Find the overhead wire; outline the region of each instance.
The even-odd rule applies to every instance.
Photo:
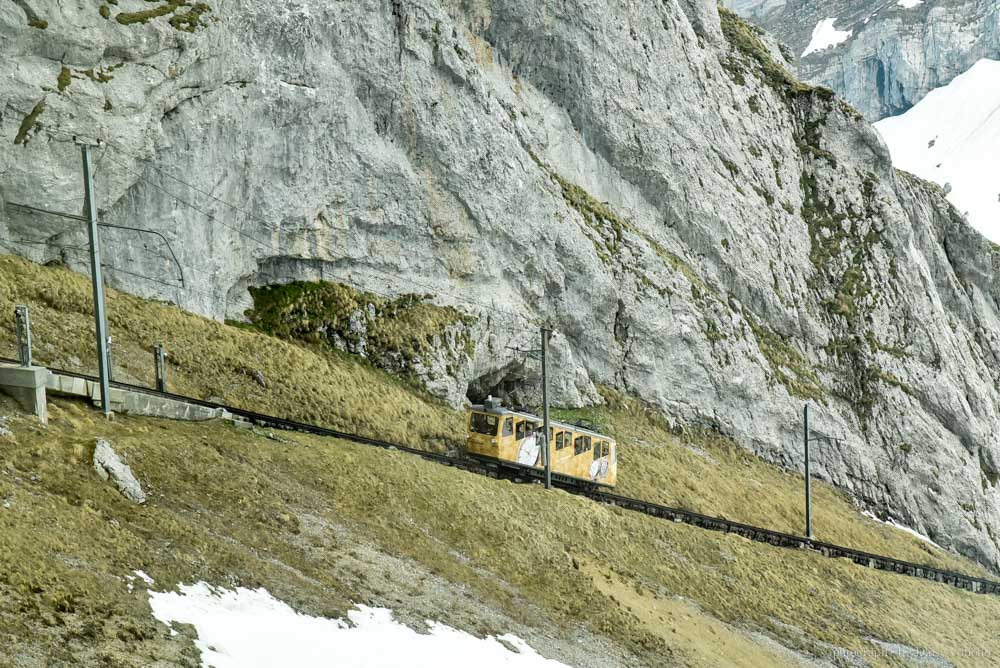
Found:
[[[537,326],[537,322],[525,315],[498,308],[495,304],[486,304],[411,278],[405,279],[375,267],[366,267],[365,270],[403,283],[407,283],[450,298],[455,302],[473,306],[486,312],[523,321],[533,326]],[[148,178],[115,157],[108,158],[137,179],[172,198],[177,202],[198,212],[211,222],[216,222],[245,238],[269,250],[273,249],[273,245],[225,221]],[[202,194],[223,205],[241,213],[249,219],[262,225],[269,230],[295,237],[292,233],[255,216],[244,209],[209,193],[153,165],[148,165],[155,171],[182,185]],[[399,296],[381,292],[377,289],[365,288],[368,291],[388,299],[395,299]],[[136,160],[140,158],[110,142],[108,146]],[[321,243],[316,244],[332,256],[336,254],[335,250]]]
[[[140,235],[152,235],[159,239],[167,250],[169,257],[156,249],[155,257],[171,262],[175,267],[180,276],[179,280],[182,288],[185,284],[183,268],[166,237],[158,231],[109,223],[97,223],[100,228],[136,233]],[[6,204],[20,210],[25,210],[34,215],[41,215],[74,220],[78,222],[86,222],[85,218],[78,216],[8,201]],[[59,247],[58,243],[23,241],[21,243],[34,243],[38,245],[48,245]],[[152,253],[149,245],[143,240],[142,245],[143,250]],[[89,250],[87,247],[82,250]]]
[[[21,239],[8,239],[6,240],[0,239],[0,241],[5,241],[9,243],[42,246],[61,249],[87,252],[90,250],[85,247],[62,244],[46,241],[41,241]]]
[[[104,149],[99,162],[111,154],[105,149],[109,147],[135,160],[143,162],[146,166],[170,179],[244,215],[249,219],[269,229],[287,235],[291,234],[278,226],[255,216],[245,209],[212,194],[150,163],[145,159],[132,153],[116,142],[104,139],[100,148]],[[267,249],[271,249],[272,245],[232,225],[152,181],[120,160],[109,158],[134,177],[162,192],[176,201],[200,213],[211,221],[216,222]],[[404,279],[373,267],[368,267],[367,270],[402,282],[406,282],[449,297],[455,301],[476,307],[492,313],[499,313],[534,324],[532,320],[521,314],[498,309],[495,304],[488,305],[441,289],[439,287],[411,279]],[[368,291],[389,299],[396,299],[399,295],[389,295],[370,288]],[[335,255],[334,250],[322,244],[316,244],[331,255]],[[72,139],[70,135],[64,133],[61,137]],[[52,137],[57,136],[53,131],[47,131]]]
[[[114,141],[102,138],[98,147],[102,151],[97,163],[99,165],[107,158],[141,182],[163,193],[178,203],[198,212],[210,222],[217,223],[244,238],[269,250],[273,249],[273,245],[207,211],[152,180],[111,154],[115,151],[144,165],[157,173],[218,203],[239,213],[267,229],[294,238],[294,234],[253,214],[244,208],[217,196],[153,164],[149,160],[136,155]],[[455,302],[476,308],[488,317],[494,315],[522,322],[534,328],[541,324],[542,319],[500,308],[494,303],[488,304],[440,288],[434,285],[410,278],[405,279],[395,274],[373,267],[365,267],[364,271],[376,274],[402,284],[416,286],[434,294],[445,296]],[[494,331],[506,331],[520,335],[524,335],[524,327],[490,322],[490,329]],[[47,135],[58,140],[76,141],[76,137],[63,131],[46,129]],[[389,300],[398,299],[400,295],[387,293],[374,288],[365,288],[364,290]],[[331,256],[338,255],[335,250],[324,244],[312,241]],[[187,290],[201,292],[185,286]]]

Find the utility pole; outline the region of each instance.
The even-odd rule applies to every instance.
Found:
[[[102,409],[105,416],[109,417],[111,413],[109,362],[108,349],[109,343],[98,229],[97,213],[94,189],[90,145],[81,142],[85,196],[85,211],[88,224],[91,274],[95,307],[95,317],[97,352]]]
[[[548,398],[548,383],[547,364],[548,344],[551,330],[544,326],[541,329],[541,354],[542,376],[543,419],[542,456],[545,473],[545,489],[551,489],[550,434],[549,403]]]
[[[809,418],[809,407],[806,403],[803,410],[804,426],[805,469],[805,502],[806,524],[806,538],[813,539],[811,515],[811,496],[810,473],[810,441]]]
[[[33,362],[32,353],[29,307],[26,305],[19,305],[15,307],[16,332],[17,341],[20,365],[25,368],[31,367]]]
[[[153,350],[154,358],[155,375],[156,383],[156,389],[160,392],[166,392],[167,375],[165,350],[162,343],[156,345]]]

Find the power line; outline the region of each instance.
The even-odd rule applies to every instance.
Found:
[[[169,257],[162,254],[156,256],[162,259],[170,260],[178,270],[181,287],[185,284],[183,268],[178,260],[168,239],[158,231],[109,223],[97,223],[99,227],[150,235],[157,237],[167,249]],[[38,214],[70,219],[84,222],[88,222],[83,217],[8,201],[4,203],[15,208],[25,210],[33,214]],[[143,242],[143,249],[148,252],[151,248]],[[90,250],[85,248],[83,250]]]
[[[210,221],[217,222],[227,228],[269,250],[274,250],[272,245],[226,222],[147,178],[112,156],[110,159],[139,180],[167,195],[176,201],[200,213]],[[411,279],[406,281],[431,292],[447,296],[456,302],[473,306],[487,312],[505,316],[523,321],[534,327],[536,323],[523,314],[498,309],[495,305],[486,305],[480,302],[442,290],[439,287]],[[268,229],[294,237],[295,236],[270,223],[254,216],[243,209],[214,196],[179,178],[168,174],[160,168],[150,166],[156,171],[183,185],[208,196],[214,200],[245,215],[250,219],[263,225]],[[402,280],[398,277],[374,267],[367,267],[366,270],[396,280]],[[372,293],[390,299],[397,299],[399,295],[390,295],[374,289],[366,289]],[[332,256],[336,254],[333,249],[320,243],[315,244]],[[139,160],[136,156],[132,155],[109,142],[109,147],[119,150],[134,159]]]
[[[108,145],[126,155],[137,161],[143,161],[148,167],[174,181],[203,195],[225,206],[244,214],[247,218],[261,222],[274,231],[280,231],[280,228],[264,221],[255,218],[253,214],[238,206],[220,198],[210,193],[171,174],[165,170],[154,165],[147,160],[143,160],[140,156],[136,156],[115,142],[108,140]]]
[[[108,269],[117,274],[123,274],[158,284],[164,287],[171,288],[178,290],[178,295],[174,297],[173,302],[179,306],[181,302],[180,291],[204,298],[209,301],[215,301],[219,294],[192,287],[188,284],[172,283],[163,280],[156,277],[123,268],[113,264],[101,262],[102,268]],[[19,252],[9,244],[25,244],[43,246],[49,246],[67,251],[67,254],[77,256],[84,264],[89,256],[89,248],[57,244],[41,241],[33,241],[17,239],[6,239],[0,238],[0,244],[15,253]],[[526,334],[526,329],[502,325],[491,325],[490,331],[495,332],[500,331],[516,335],[522,335]],[[390,300],[395,299],[394,297],[374,292],[371,293]]]
[[[10,239],[6,240],[0,239],[0,241],[6,241],[10,243],[43,246],[61,249],[71,250],[83,252],[88,252],[88,249],[84,247],[61,244],[47,241],[40,241],[21,239]]]
[[[285,232],[278,226],[259,218],[242,208],[201,189],[196,186],[177,177],[133,154],[115,142],[108,140],[103,140],[106,146],[100,160],[109,155],[107,147],[114,149],[135,160],[143,162],[155,171],[187,187],[239,212],[270,230],[292,236]],[[272,250],[272,245],[229,224],[181,197],[146,178],[143,174],[137,172],[121,161],[111,157],[110,159],[136,178],[162,192],[182,204],[200,213],[211,221],[216,222],[267,249]],[[486,305],[480,302],[442,290],[437,287],[411,279],[407,281],[430,291],[450,297],[455,301],[476,307],[488,312],[500,314],[523,321],[532,326],[537,324],[522,314],[498,309],[494,304]],[[401,280],[397,276],[373,267],[367,267],[370,271],[395,280]],[[400,295],[390,295],[370,288],[368,291],[388,299],[395,299]],[[337,254],[330,247],[317,243],[319,247],[332,256]],[[56,136],[50,131],[50,136]],[[67,138],[72,138],[68,135],[63,136]]]
[[[107,157],[137,179],[167,195],[177,202],[198,212],[211,222],[216,222],[239,235],[269,250],[273,250],[273,245],[223,220],[147,178],[121,161],[110,155],[109,148],[145,165],[160,174],[186,187],[244,215],[248,219],[253,221],[272,231],[294,238],[295,235],[281,229],[280,225],[273,224],[254,215],[245,209],[212,194],[152,164],[147,160],[130,152],[116,142],[109,140],[102,140],[104,145],[99,163]],[[493,314],[524,322],[532,328],[537,327],[540,317],[531,318],[521,313],[500,309],[494,304],[488,304],[444,290],[439,287],[410,278],[404,280],[398,276],[375,267],[366,267],[366,271],[386,277],[392,280],[417,286],[429,292],[451,298],[454,302],[474,307],[489,314]],[[366,291],[390,300],[396,299],[401,295],[384,293],[376,289],[366,288]],[[337,251],[314,240],[311,242],[332,256],[337,256]],[[491,329],[498,330],[506,329],[523,334],[523,330],[491,323]],[[62,138],[69,140],[76,140],[72,135],[62,133]],[[45,130],[50,137],[58,138],[56,133],[50,130]],[[303,233],[299,238],[308,242]]]

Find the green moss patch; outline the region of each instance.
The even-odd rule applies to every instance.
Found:
[[[203,27],[203,15],[212,11],[207,3],[197,3],[193,5],[187,0],[168,0],[153,8],[137,12],[122,12],[116,15],[115,20],[122,25],[144,24],[152,20],[166,16],[170,16],[169,22],[171,26],[180,31],[187,32],[195,32],[199,27]],[[181,13],[181,9],[187,9]]]
[[[803,399],[822,401],[826,396],[826,391],[812,366],[797,349],[771,329],[758,321],[750,312],[744,312],[744,316],[757,342],[759,349],[768,362],[774,378],[784,386],[791,395]]]
[[[865,333],[865,338],[872,352],[883,352],[898,360],[903,360],[907,359],[911,356],[907,351],[905,345],[895,344],[888,344],[881,342],[871,330]]]
[[[677,255],[669,251],[654,239],[617,214],[610,206],[598,200],[580,186],[566,179],[532,153],[531,157],[550,177],[559,186],[566,204],[581,215],[588,236],[594,244],[598,257],[606,264],[621,260],[620,256],[623,246],[628,243],[628,234],[646,243],[669,269],[681,274],[697,289],[705,291],[709,288],[703,279],[690,265]],[[641,282],[652,284],[648,276],[643,274],[638,277]],[[638,274],[638,268],[625,266],[626,269]]]
[[[178,30],[191,33],[195,32],[198,28],[203,26],[202,22],[202,18],[205,13],[211,12],[211,8],[206,3],[197,3],[191,7],[189,11],[180,13],[175,13],[169,20],[170,25]]]
[[[80,75],[85,76],[92,81],[96,83],[105,84],[111,82],[114,78],[114,72],[124,66],[124,62],[115,65],[105,66],[79,71]]]
[[[39,125],[38,120],[44,111],[46,107],[44,99],[36,104],[30,113],[25,116],[20,125],[14,140],[14,145],[26,145],[30,140],[30,132]]]
[[[251,289],[255,307],[246,314],[256,328],[271,335],[314,343],[325,343],[337,349],[364,356],[377,367],[405,377],[412,375],[416,366],[429,366],[433,359],[444,354],[450,363],[457,363],[462,355],[474,352],[468,328],[475,320],[452,307],[440,307],[428,302],[430,296],[412,294],[389,299],[370,293],[361,292],[344,285],[326,282],[296,282],[282,285]]]
[[[154,8],[136,12],[122,12],[116,15],[116,20],[119,24],[124,25],[144,24],[156,18],[172,14],[184,4],[183,0],[170,0],[167,2]]]
[[[795,96],[813,92],[817,90],[799,81],[772,57],[762,38],[763,33],[761,29],[750,24],[733,12],[720,6],[718,10],[723,34],[734,50],[722,63],[732,79],[739,85],[745,85],[745,73],[750,72],[783,96]]]
[[[72,73],[70,69],[63,65],[57,77],[57,86],[59,93],[64,91],[72,84]]]
[[[296,339],[283,340],[251,328],[232,327],[184,312],[178,308],[108,290],[108,324],[113,340],[114,378],[151,387],[155,383],[151,346],[164,342],[168,353],[169,390],[197,398],[220,397],[228,404],[414,446],[439,450],[452,449],[465,442],[464,415],[358,357],[335,350],[328,345],[305,344]],[[96,374],[96,357],[92,337],[79,334],[93,330],[92,292],[88,278],[63,268],[43,267],[18,258],[0,255],[0,355],[15,357],[13,310],[17,303],[31,306],[35,356],[40,364]],[[248,368],[260,372],[266,380],[265,388],[244,371]]]
[[[605,264],[609,264],[619,256],[622,245],[625,241],[625,233],[631,226],[622,219],[606,204],[599,201],[581,187],[565,179],[554,170],[539,162],[552,179],[559,185],[565,202],[580,214],[587,227],[588,235],[594,244],[599,257]]]

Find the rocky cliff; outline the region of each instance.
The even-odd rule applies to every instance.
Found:
[[[675,0],[662,3],[496,0],[251,1],[82,4],[60,0],[8,0],[1,18],[0,186],[7,201],[80,212],[80,159],[73,135],[105,140],[96,152],[98,197],[104,222],[156,230],[169,240],[184,276],[158,241],[124,230],[104,229],[111,283],[218,318],[239,317],[251,306],[249,288],[318,278],[382,295],[427,294],[471,320],[450,393],[515,387],[533,373],[519,349],[535,348],[539,321],[554,324],[554,395],[561,404],[596,402],[599,383],[642,397],[676,419],[714,426],[777,463],[800,468],[802,403],[811,402],[815,428],[844,440],[814,445],[814,470],[865,504],[997,568],[997,385],[998,251],[971,230],[933,186],[893,170],[884,145],[865,120],[828,90],[800,84],[787,73],[771,41],[710,0]],[[80,226],[6,206],[0,232],[5,244],[38,261],[62,260],[83,271]]]
[[[787,45],[797,59],[796,68],[801,78],[833,88],[872,121],[899,114],[911,107],[933,89],[946,84],[982,58],[1000,59],[1000,4],[993,0],[948,0],[929,2],[918,0],[841,0],[819,3],[802,0],[726,0],[724,4],[764,27]],[[852,33],[841,44],[804,55],[818,23],[835,18],[835,29]]]

